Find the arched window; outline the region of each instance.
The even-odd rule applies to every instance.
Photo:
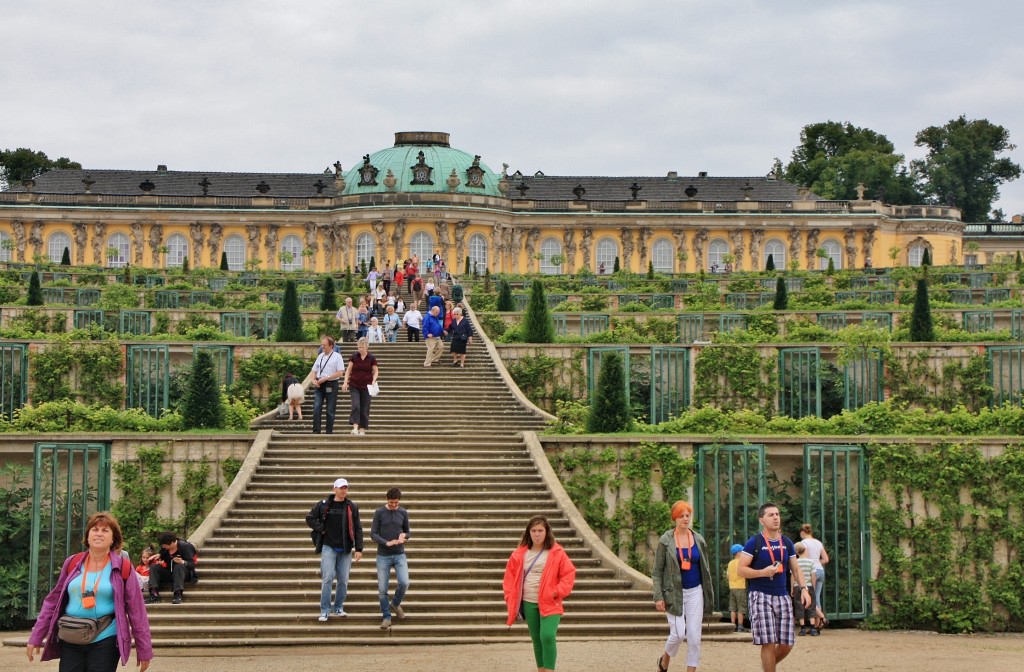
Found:
[[[550,237],[543,240],[540,247],[540,253],[542,256],[540,263],[540,272],[544,274],[561,274],[562,264],[556,265],[552,263],[551,258],[557,256],[561,256],[562,252],[562,247],[560,242],[556,238]]]
[[[289,234],[282,239],[280,249],[281,270],[288,271],[301,270],[305,261],[302,255],[303,245],[301,238],[293,234]]]
[[[234,234],[227,237],[224,244],[224,252],[226,253],[228,268],[233,271],[243,270],[245,266],[246,256],[246,247],[245,240],[241,235]]]
[[[602,263],[604,266],[604,273],[612,273],[614,269],[614,261],[618,253],[618,245],[616,241],[609,237],[603,237],[597,243],[595,250],[595,272],[600,274]]]
[[[12,257],[13,244],[13,240],[10,234],[5,231],[0,231],[0,262],[10,262]]]
[[[667,238],[659,238],[654,243],[651,249],[651,258],[653,265],[654,271],[660,273],[672,273],[674,268],[673,257],[673,244]]]
[[[819,259],[819,266],[821,270],[827,270],[830,258],[836,271],[842,268],[842,247],[836,240],[826,240],[821,244],[819,249],[824,249],[828,256]]]
[[[420,263],[419,267],[421,271],[425,271],[425,262],[432,257],[435,249],[433,236],[426,232],[421,231],[414,234],[410,240],[410,258],[414,255],[418,256]]]
[[[708,258],[707,262],[709,271],[713,268],[720,272],[724,271],[725,262],[723,261],[723,257],[730,252],[728,243],[722,239],[715,239],[710,242],[708,250]]]
[[[911,246],[908,251],[908,264],[912,267],[919,267],[922,265],[925,248],[927,249],[925,245],[919,243]]]
[[[487,268],[488,258],[487,260],[488,248],[487,239],[482,235],[478,233],[469,237],[470,272],[483,273]]]
[[[361,233],[356,240],[356,258],[355,263],[358,268],[364,261],[368,267],[372,257],[374,257],[376,246],[376,240],[373,234],[369,233]]]
[[[125,267],[128,263],[130,252],[130,241],[127,235],[120,233],[113,233],[107,240],[106,250],[104,252],[107,267],[116,268],[120,268]]]
[[[165,266],[169,268],[180,267],[184,259],[189,256],[189,248],[188,241],[184,235],[176,233],[171,235],[167,238],[166,245],[168,249],[166,256]]]
[[[781,270],[786,269],[786,248],[782,241],[775,239],[771,239],[765,243],[764,250],[763,262],[766,266],[770,255],[772,257],[774,268]]]
[[[61,262],[65,248],[68,249],[70,256],[71,239],[69,235],[59,231],[52,234],[49,238],[47,247],[48,251],[48,256],[51,262],[59,264]]]

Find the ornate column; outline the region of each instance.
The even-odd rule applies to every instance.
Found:
[[[682,228],[675,228],[672,232],[675,243],[675,249],[676,251],[675,258],[678,263],[677,272],[682,273],[686,273],[686,258],[688,255],[688,250],[686,230]],[[680,257],[680,253],[686,253],[686,257]]]
[[[496,222],[493,226],[491,238],[492,256],[493,261],[491,265],[495,270],[495,272],[504,272],[504,261],[502,253],[502,224]]]
[[[377,268],[382,268],[384,263],[387,259],[388,243],[385,224],[382,220],[376,220],[371,223],[371,227],[374,232],[378,244],[376,262]]]
[[[525,247],[528,258],[528,265],[527,267],[529,272],[539,272],[539,264],[535,258],[537,242],[540,236],[540,228],[535,226],[530,229],[526,236]]]
[[[563,251],[566,261],[566,268],[569,273],[574,273],[576,268],[575,258],[576,259],[575,229],[571,225],[567,225],[563,232]]]
[[[75,247],[75,261],[77,265],[84,265],[85,253],[87,245],[88,233],[88,228],[85,222],[78,221],[73,224]],[[141,251],[141,242],[136,244]],[[137,261],[136,266],[141,265],[141,261]]]
[[[142,266],[142,262],[145,243],[142,228],[142,223],[138,221],[132,221],[129,226],[132,245],[133,261],[136,267]]]
[[[800,246],[801,238],[801,231],[795,227],[791,227],[788,233],[789,243],[789,260],[791,261],[795,260],[799,263]]]
[[[154,268],[160,268],[160,248],[163,244],[163,230],[161,224],[155,222],[150,225],[148,242],[150,247],[152,264]]]
[[[202,255],[205,247],[206,238],[203,225],[198,222],[193,222],[189,227],[193,250],[194,257],[191,263],[195,267],[200,267]]]
[[[311,270],[316,270],[316,256],[319,250],[318,233],[318,229],[316,223],[312,221],[308,221],[304,226],[305,230],[305,234],[304,243],[305,249],[312,250],[312,254],[310,258],[312,265]]]
[[[589,227],[582,229],[582,236],[581,245],[583,257],[583,266],[592,272],[591,259],[593,247],[593,229]]]
[[[397,219],[394,225],[392,236],[392,243],[394,248],[395,262],[399,264],[404,260],[403,251],[405,247],[405,239],[407,224],[407,220],[403,219]]]
[[[622,246],[622,251],[621,270],[628,271],[632,271],[631,261],[634,249],[633,235],[631,229],[623,227],[620,234],[620,238]]]
[[[278,234],[279,226],[275,224],[267,224],[266,227],[267,232],[264,241],[267,254],[267,268],[274,268],[276,260],[278,248]]]
[[[437,220],[435,223],[435,230],[436,236],[440,249],[440,253],[441,257],[450,268],[452,267],[452,261],[449,257],[451,243],[449,235],[449,226],[446,220]],[[453,268],[459,269],[461,267],[456,263]]]
[[[876,238],[876,232],[874,228],[870,228],[864,231],[862,239],[862,251],[866,264],[868,259],[872,259],[873,263],[873,248]]]
[[[700,228],[696,233],[693,239],[692,243],[696,269],[699,271],[704,270],[704,251],[708,241],[709,231],[707,228]]]
[[[258,260],[260,256],[260,246],[259,239],[261,231],[259,225],[253,224],[246,225],[247,241],[247,258],[249,261]]]
[[[351,235],[349,223],[340,223],[335,225],[334,232],[335,246],[339,261],[339,268],[346,269],[351,269],[352,262],[350,257]]]
[[[640,267],[639,272],[644,273],[646,272],[648,265],[648,242],[653,233],[651,228],[644,226],[639,229],[638,242]]]
[[[742,269],[742,264],[744,257],[743,230],[739,229],[735,229],[729,233],[732,245],[732,252],[735,258],[734,270],[738,271]]]
[[[91,241],[94,258],[94,263],[101,266],[105,265],[106,256],[104,253],[106,233],[107,225],[102,222],[95,222],[92,227],[92,232]]]
[[[43,222],[40,220],[35,220],[32,225],[29,239],[33,247],[33,259],[41,257],[43,253],[43,239],[42,235],[43,227]]]
[[[855,229],[851,228],[844,229],[844,241],[845,263],[844,268],[852,269],[856,268],[857,262],[856,233]]]
[[[334,224],[323,224],[318,226],[324,241],[324,270],[329,273],[333,272],[337,267],[335,258],[336,254],[333,230]]]
[[[456,247],[456,254],[458,263],[457,267],[459,271],[464,271],[464,264],[466,255],[465,240],[466,232],[470,223],[470,220],[460,220],[455,223],[454,235]]]
[[[751,238],[749,248],[751,263],[751,270],[756,272],[761,270],[760,265],[760,253],[763,243],[764,233],[764,229],[753,229],[751,232]]]
[[[813,228],[807,231],[806,246],[806,259],[808,271],[815,268],[817,257],[817,252],[819,245],[820,228]]]
[[[210,267],[216,269],[220,267],[221,245],[223,234],[223,228],[221,224],[214,222],[209,225],[210,232],[209,241],[209,261]]]
[[[14,234],[15,249],[17,253],[17,261],[25,263],[26,237],[24,223],[19,220],[14,220],[12,223],[12,227]]]

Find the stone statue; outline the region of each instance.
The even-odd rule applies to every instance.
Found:
[[[386,228],[385,223],[381,220],[375,220],[371,223],[371,227],[375,235],[378,245],[378,251],[375,261],[379,269],[387,258],[388,242],[386,234]]]
[[[17,252],[18,261],[25,263],[26,239],[25,228],[23,222],[16,220],[12,222],[12,228],[14,233],[15,249]]]
[[[347,223],[341,223],[336,225],[334,230],[336,251],[339,256],[339,265],[345,267],[350,266],[350,260],[349,256],[351,240],[350,225]]]
[[[314,259],[319,250],[318,235],[318,229],[316,223],[312,221],[308,221],[305,225],[305,238],[304,243],[306,249],[312,250]]]
[[[743,229],[734,229],[729,233],[732,245],[732,252],[735,258],[733,268],[737,271],[741,269],[744,257],[743,233]]]
[[[696,269],[703,270],[704,266],[704,250],[708,242],[709,232],[708,228],[699,228],[692,241]]]
[[[859,182],[856,187],[857,201],[863,201],[865,192],[865,186],[863,182]]]
[[[591,258],[593,246],[592,240],[593,236],[593,229],[588,227],[582,230],[581,244],[583,256],[583,266],[588,269],[591,269]]]
[[[249,260],[258,260],[260,257],[260,246],[259,239],[261,231],[259,225],[253,224],[246,225],[248,251],[247,258]]]
[[[789,243],[789,260],[799,262],[799,258],[801,237],[801,231],[795,227],[793,227],[788,231]]]
[[[156,222],[150,225],[149,236],[149,244],[151,252],[154,267],[159,267],[160,249],[163,244],[163,230],[161,224]]]
[[[266,227],[267,232],[264,241],[265,248],[267,252],[268,267],[274,267],[276,261],[278,246],[278,235],[279,225],[275,224],[268,224]]]
[[[457,260],[464,260],[466,255],[465,244],[466,231],[470,223],[470,220],[460,220],[455,223],[454,232],[454,236],[456,247],[456,252]]]
[[[846,257],[844,267],[849,268],[856,268],[857,261],[856,232],[854,228],[848,228],[844,230],[844,251]]]
[[[106,257],[105,250],[107,225],[102,222],[93,223],[92,230],[92,244],[94,259],[94,263],[104,266],[106,262]]]
[[[515,270],[514,264],[516,264],[524,243],[524,237],[528,232],[525,228],[515,227],[513,228],[506,228],[503,233],[503,251],[508,260],[510,269]]]
[[[875,243],[876,236],[876,232],[874,228],[870,228],[864,231],[862,242],[862,253],[866,260],[870,259],[873,255],[873,247]]]
[[[563,232],[563,251],[566,261],[566,267],[569,272],[574,272],[576,267],[575,262],[576,255],[575,230],[571,225],[565,228]]]
[[[88,232],[87,223],[79,221],[74,223],[73,227],[74,231],[75,248],[75,259],[77,265],[84,265],[85,252],[87,244]],[[141,240],[137,245],[137,250],[141,250]],[[136,264],[141,266],[141,261]]]
[[[652,228],[644,226],[639,229],[638,242],[640,269],[641,272],[646,272],[648,264],[648,242],[652,235]]]
[[[209,234],[209,261],[211,268],[219,268],[220,262],[221,243],[223,236],[223,226],[216,222],[214,222],[209,225],[210,236]]]
[[[492,231],[492,239],[491,243],[493,260],[491,265],[497,273],[503,271],[503,257],[501,252],[502,236],[502,225],[499,221],[494,223]]]
[[[620,234],[620,238],[622,245],[622,252],[621,269],[625,271],[631,270],[632,266],[631,261],[634,249],[633,235],[631,229],[623,227]]]
[[[337,268],[335,256],[335,247],[333,231],[333,225],[329,224],[322,224],[317,226],[324,241],[324,258],[325,270],[329,273]]]
[[[407,220],[403,219],[399,219],[395,222],[392,234],[392,241],[394,248],[395,261],[400,263],[403,259],[403,250],[405,246],[405,239],[407,224]]]
[[[536,261],[536,248],[540,235],[540,228],[535,226],[530,229],[526,236],[525,247],[528,257],[529,257],[528,266],[531,272],[536,272],[538,267],[533,265]]]
[[[134,256],[133,262],[137,268],[142,265],[143,261],[144,244],[145,244],[142,228],[142,223],[138,221],[132,221],[129,226]]]
[[[749,248],[751,263],[750,270],[757,271],[761,269],[760,262],[760,251],[763,245],[764,229],[751,229],[751,238]]]
[[[43,239],[42,235],[43,227],[43,221],[37,220],[32,223],[29,239],[33,247],[33,256],[36,257],[42,256],[43,246]]]
[[[958,256],[958,245],[956,241],[950,241],[950,265],[959,265]]]
[[[806,253],[807,269],[813,269],[817,267],[817,252],[819,245],[820,229],[813,228],[807,231],[806,246]]]
[[[679,263],[678,268],[680,272],[686,272],[686,259],[680,256],[680,252],[688,252],[686,230],[682,228],[677,228],[672,231],[675,243],[676,256]]]
[[[439,220],[435,222],[435,230],[436,236],[440,249],[441,258],[448,264],[452,261],[449,257],[450,247],[449,226],[447,221],[443,220]],[[456,264],[451,264],[455,269],[460,267]]]
[[[194,266],[200,266],[202,255],[206,242],[206,238],[203,224],[199,222],[195,222],[190,224],[189,228],[190,232],[190,236],[193,246]]]

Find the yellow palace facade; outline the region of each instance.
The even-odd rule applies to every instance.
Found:
[[[818,269],[832,260],[837,269],[920,264],[926,249],[935,264],[961,264],[964,225],[956,208],[935,206],[893,206],[872,200],[828,201],[771,175],[755,177],[680,176],[673,172],[659,177],[556,176],[492,170],[476,155],[451,147],[447,132],[399,132],[392,147],[365,154],[347,170],[339,163],[322,173],[230,173],[158,170],[55,170],[0,192],[0,261],[59,261],[67,248],[73,265],[179,267],[187,257],[191,267],[219,267],[223,253],[231,270],[267,269],[339,272],[373,259],[379,263],[439,253],[454,274],[462,271],[467,257],[476,270],[497,273],[571,273],[585,267],[595,274],[611,273],[617,257],[623,269],[672,273],[727,270],[763,270],[770,256],[776,268]]]

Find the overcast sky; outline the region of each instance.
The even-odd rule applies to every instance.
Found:
[[[347,170],[365,154],[393,145],[394,131],[447,131],[455,147],[480,155],[492,169],[566,175],[662,175],[666,173],[748,176],[767,174],[775,156],[787,161],[804,125],[825,120],[848,121],[886,135],[908,159],[923,155],[913,144],[916,131],[964,115],[1007,126],[1013,142],[1024,145],[1024,3],[1011,0],[842,2],[825,0],[561,1],[331,2],[66,2],[0,2],[4,57],[0,69],[0,148],[28,147],[79,161],[86,168],[153,169],[158,163],[180,170],[296,172],[320,171],[339,159]],[[1009,215],[1024,212],[1024,179],[1002,187],[998,204]],[[1010,155],[1024,165],[1024,149]]]

